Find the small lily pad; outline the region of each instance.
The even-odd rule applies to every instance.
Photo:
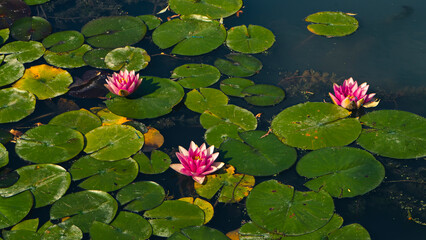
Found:
[[[165,192],[162,186],[154,182],[150,181],[141,181],[139,182],[135,182],[123,188],[117,193],[116,198],[124,208],[126,210],[137,212],[139,212],[152,209],[160,205],[163,201],[165,197]]]
[[[19,222],[28,214],[31,209],[33,205],[33,197],[29,190],[21,193],[11,197],[7,198],[0,196],[0,230],[7,227],[12,226]]]
[[[7,165],[9,162],[9,155],[7,149],[3,146],[4,145],[0,143],[0,168]]]
[[[45,19],[37,16],[30,17],[24,17],[19,19],[14,22],[10,28],[10,33],[13,38],[20,41],[27,41],[32,40],[36,41],[40,40],[44,38],[50,34],[52,30],[51,24]]]
[[[84,109],[79,109],[81,110],[76,110],[63,113],[54,117],[54,118],[50,120],[49,124],[69,127],[75,130],[79,131],[84,134],[102,125],[102,123],[99,117],[89,111]]]
[[[336,12],[327,11],[323,12],[318,12],[310,15],[306,17],[305,21],[313,23],[307,26],[308,30],[313,33],[319,35],[330,37],[334,37],[345,36],[350,34],[356,31],[358,27],[358,21],[354,17],[342,12]]]
[[[212,19],[217,19],[224,18],[230,16],[238,11],[242,6],[242,0],[201,0],[197,1],[187,0],[170,0],[169,3],[171,9],[178,14],[183,15],[188,15],[193,14],[205,16]]]
[[[297,154],[295,149],[283,144],[276,136],[272,134],[266,135],[266,132],[262,131],[250,131],[246,132],[238,133],[242,141],[231,138],[225,141],[220,147],[221,152],[223,152],[223,159],[229,159],[228,163],[236,167],[237,172],[256,176],[266,176],[275,174],[291,167],[295,162],[297,158]]]
[[[328,192],[331,196],[339,198],[348,197],[352,197],[364,194],[377,187],[383,180],[385,173],[383,165],[370,154],[363,150],[354,148],[344,147],[342,148],[326,148],[314,151],[307,154],[299,161],[296,168],[299,175],[313,179],[304,184],[310,189],[316,191],[322,189]]]
[[[22,78],[16,82],[13,86],[20,89],[29,91],[30,92],[37,96],[38,99],[42,100],[59,96],[67,92],[69,86],[73,81],[71,75],[66,71],[62,69],[53,67],[45,64],[42,64],[26,69],[24,74]]]
[[[44,55],[44,60],[45,58],[46,62],[50,64],[58,67],[69,68],[77,68],[85,66],[86,64],[83,59],[84,54],[92,49],[89,45],[85,44],[83,44],[83,45],[76,49],[71,51],[63,52],[55,52],[47,50]]]
[[[81,133],[68,127],[52,125],[42,125],[29,130],[17,140],[15,150],[19,157],[24,158],[22,159],[36,163],[60,163],[68,160],[80,153],[84,145],[84,139]]]
[[[8,62],[0,66],[0,87],[3,86],[10,84],[16,81],[23,76],[25,69],[24,65],[16,59],[13,59]]]
[[[207,110],[211,107],[218,105],[227,105],[229,99],[228,98],[224,93],[219,90],[212,88],[200,88],[199,91],[195,90],[195,89],[187,93],[185,101],[185,106],[186,104],[187,108],[195,112],[202,113],[206,110]]]
[[[214,84],[218,81],[220,77],[220,73],[218,69],[213,66],[205,64],[185,64],[174,69],[171,78],[173,79],[177,79],[178,83],[182,85],[183,87],[191,89],[207,87]]]
[[[97,49],[93,49],[87,52],[83,55],[83,59],[86,64],[92,67],[103,69],[107,69],[108,68],[105,62],[105,58],[107,54],[112,50],[110,49],[104,49],[101,48]]]
[[[263,66],[260,60],[250,55],[233,53],[226,55],[227,60],[218,58],[213,64],[220,70],[220,72],[229,76],[240,77],[248,77],[253,75],[257,73],[261,70]]]
[[[230,78],[223,80],[220,84],[220,88],[226,95],[231,96],[240,97],[244,97],[248,95],[244,93],[243,94],[243,89],[254,85],[256,84],[252,81],[247,79],[241,78]]]
[[[353,224],[347,225],[329,234],[328,237],[329,240],[348,240],[352,239],[363,240],[369,240],[371,239],[369,234],[367,230],[359,224],[354,223],[356,224]]]
[[[162,49],[170,48],[176,44],[171,53],[175,54],[193,56],[207,53],[217,48],[225,41],[226,35],[226,31],[223,25],[216,21],[204,21],[193,19],[174,19],[164,23],[155,29],[152,36],[153,42]]]
[[[200,116],[200,122],[202,126],[206,129],[218,124],[229,123],[237,125],[241,129],[247,131],[256,129],[257,125],[257,120],[255,116],[249,111],[243,108],[239,107],[235,105],[219,105],[217,106],[212,106]]]
[[[168,238],[168,240],[184,240],[201,239],[222,240],[229,240],[229,238],[224,234],[218,230],[205,226],[194,226],[192,227],[188,227],[180,230],[180,232],[177,232]]]
[[[271,47],[275,41],[275,37],[273,33],[268,29],[261,26],[253,25],[249,25],[248,28],[244,25],[233,27],[228,30],[227,35],[226,44],[230,49],[238,52],[251,54],[258,53],[265,51]]]
[[[151,152],[151,157],[149,159],[143,152],[139,152],[132,157],[138,162],[139,166],[140,172],[146,174],[157,174],[161,173],[165,171],[170,167],[171,161],[170,156],[163,152],[158,150],[155,150]]]
[[[44,46],[39,42],[31,41],[15,41],[7,44],[0,48],[0,54],[6,55],[5,59],[3,60],[6,62],[16,59],[22,63],[25,63],[32,62],[40,58],[44,54],[45,50]]]
[[[60,239],[75,240],[79,240],[83,238],[83,234],[81,230],[81,229],[74,225],[69,225],[65,226],[61,225],[54,225],[50,227],[45,231],[43,233],[40,240],[55,240]]]
[[[136,17],[140,18],[147,26],[148,28],[148,30],[152,30],[156,28],[161,24],[162,20],[159,18],[153,15],[141,15]]]
[[[142,151],[146,152],[150,152],[161,147],[163,145],[164,141],[164,136],[156,129],[152,127],[148,127],[148,131],[144,133],[144,137],[145,141]]]
[[[53,204],[50,210],[50,220],[57,220],[62,219],[62,222],[58,225],[62,225],[66,226],[75,225],[81,229],[85,233],[89,232],[90,227],[94,221],[103,222],[107,224],[111,222],[116,214],[118,207],[116,200],[106,192],[91,190],[87,190],[66,195]]]
[[[48,2],[51,0],[24,0],[25,3],[29,5],[36,5]]]
[[[9,37],[10,32],[9,28],[3,28],[5,29],[0,29],[0,45],[1,45],[7,41]]]
[[[217,147],[219,147],[222,143],[224,141],[230,138],[236,139],[242,141],[242,140],[239,135],[240,130],[238,126],[234,124],[224,123],[225,124],[221,124],[215,125],[207,129],[205,133],[204,137],[206,141],[209,145],[213,145]]]
[[[106,126],[102,126],[92,130],[86,134],[87,143],[84,151],[92,157],[99,160],[108,161],[113,161],[129,157],[135,153],[142,148],[144,141],[143,134],[138,131],[132,127],[127,125],[110,125]]]
[[[279,103],[284,99],[285,95],[284,91],[279,87],[273,85],[261,84],[255,84],[257,85],[247,87],[247,88],[243,89],[241,93],[246,95],[244,98],[247,102],[253,105],[260,106],[270,106],[275,105]]]
[[[68,172],[60,166],[51,164],[40,164],[36,165],[31,165],[22,167],[16,170],[20,177],[16,183],[10,187],[6,188],[0,188],[0,196],[5,197],[10,197],[27,190],[30,190],[34,197],[35,201],[35,208],[46,206],[53,203],[62,197],[68,189],[71,182],[71,178]]]
[[[99,190],[109,192],[117,190],[129,184],[137,177],[138,171],[138,166],[136,161],[130,158],[114,161],[100,161],[89,156],[85,156],[74,162],[69,170],[74,181],[84,179],[78,186],[87,190]]]
[[[64,52],[71,51],[77,49],[83,45],[84,41],[84,37],[80,32],[76,31],[63,31],[61,32],[57,32],[50,35],[43,39],[42,43],[43,43],[44,47],[49,49],[52,52]]]
[[[0,123],[16,122],[24,118],[29,115],[34,111],[36,102],[35,96],[30,92],[14,88],[0,89],[0,100],[1,104],[0,111]]]
[[[327,147],[344,146],[352,142],[357,139],[361,131],[361,125],[357,119],[353,118],[348,118],[350,112],[343,108],[334,104],[315,102],[306,102],[308,103],[299,104],[285,109],[274,118],[271,125],[273,132],[281,141],[291,146],[306,149],[317,149]]]
[[[426,156],[426,119],[413,113],[395,110],[382,110],[372,112],[365,115],[360,118],[362,125],[368,127],[363,129],[361,134],[357,141],[357,143],[367,150],[380,155],[393,158],[400,159],[420,158]]]
[[[129,71],[139,71],[147,66],[151,59],[145,49],[127,46],[122,48],[117,48],[111,51],[106,55],[104,60],[108,68],[115,71],[127,69]]]
[[[132,45],[142,40],[145,35],[147,29],[145,25],[140,18],[129,16],[112,16],[110,17],[102,17],[91,21],[82,27],[81,32],[86,38],[87,42],[94,47],[103,48],[112,48],[123,47],[128,45]]]

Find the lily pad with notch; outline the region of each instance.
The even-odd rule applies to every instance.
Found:
[[[80,32],[76,31],[63,31],[61,32],[57,32],[50,35],[43,39],[42,43],[44,47],[48,49],[52,52],[56,52],[57,53],[62,52],[66,52],[71,51],[77,49],[83,45],[84,41],[84,37]]]
[[[165,192],[162,186],[154,182],[150,181],[141,181],[139,182],[135,182],[123,188],[117,193],[116,198],[124,208],[123,209],[135,212],[139,212],[149,210],[161,205],[161,204],[165,198]]]
[[[285,95],[284,90],[283,90],[279,87],[273,85],[261,84],[257,84],[243,89],[241,93],[245,95],[244,100],[248,102],[250,104],[257,106],[271,106],[275,105],[279,103],[284,99]]]
[[[170,167],[171,161],[170,156],[163,152],[158,150],[155,150],[151,152],[151,154],[150,158],[149,158],[142,152],[141,151],[134,155],[133,157],[137,162],[139,165],[139,170],[141,173],[148,174],[157,174],[161,173],[165,171]]]
[[[212,85],[217,82],[220,78],[220,73],[218,69],[213,66],[205,64],[185,64],[174,69],[171,76],[172,79],[177,79],[177,82],[183,86],[183,87],[191,89],[208,87],[208,86]]]
[[[35,96],[31,93],[27,91],[13,88],[0,89],[0,101],[2,104],[0,108],[0,123],[16,122],[24,118],[29,115],[33,112],[35,108],[36,100]]]
[[[242,141],[238,133],[242,130],[237,126],[238,125],[228,123],[224,123],[222,124],[218,124],[211,127],[206,130],[204,137],[206,141],[209,145],[213,145],[217,147],[221,146],[222,142],[223,142],[229,138],[232,138],[237,140]]]
[[[86,64],[92,67],[102,69],[108,69],[108,68],[105,62],[105,58],[107,54],[112,50],[110,49],[96,48],[98,49],[93,49],[87,52],[83,55],[83,59]]]
[[[226,95],[231,96],[240,97],[244,97],[248,95],[244,93],[243,94],[243,90],[248,87],[253,86],[256,84],[252,81],[247,79],[241,78],[227,78],[229,79],[222,80],[220,84],[220,88]]]
[[[141,48],[127,46],[122,48],[117,48],[111,51],[106,55],[104,60],[108,68],[115,71],[127,69],[129,71],[139,71],[147,67],[148,63],[150,62],[151,58],[145,50]]]
[[[127,16],[111,16],[109,17],[103,17],[96,19],[92,20],[82,27],[81,32],[86,38],[86,40],[91,46],[101,48],[113,48],[122,47],[134,44],[142,40],[146,33],[147,28],[143,21],[137,17]]]
[[[194,14],[199,15],[206,16],[211,19],[218,19],[227,17],[232,15],[238,11],[242,6],[242,0],[201,0],[197,1],[189,0],[170,0],[169,3],[171,10],[181,15],[189,15]]]
[[[273,45],[275,41],[275,37],[273,33],[268,29],[261,26],[253,25],[246,26],[242,25],[230,28],[227,33],[226,45],[232,50],[243,53],[252,54],[263,52],[269,49]]]
[[[32,62],[38,59],[44,55],[45,49],[43,45],[39,42],[33,41],[14,41],[7,44],[0,48],[0,54],[6,55],[4,61],[7,62],[16,59],[22,63]]]
[[[187,93],[185,101],[185,104],[187,108],[195,112],[202,113],[207,110],[211,107],[218,105],[227,105],[229,99],[224,93],[219,90],[212,88],[200,88],[199,91],[195,89]]]
[[[248,77],[253,75],[257,73],[261,70],[263,66],[260,60],[250,55],[235,53],[230,54],[226,55],[227,60],[218,58],[213,64],[220,70],[220,72],[229,76],[240,77]]]
[[[317,35],[321,35],[329,37],[336,37],[345,36],[350,34],[356,31],[359,25],[357,20],[352,16],[346,13],[340,12],[336,12],[327,11],[323,12],[319,12],[312,14],[305,18],[305,21],[313,23],[307,26],[308,30],[313,33]]]
[[[0,87],[8,85],[16,81],[22,77],[24,73],[25,69],[24,65],[16,59],[13,59],[0,66]]]
[[[161,23],[162,22],[161,18],[159,18],[153,15],[141,15],[136,17],[140,18],[144,23],[145,23],[148,28],[148,30],[153,30],[158,27]]]
[[[19,41],[27,41],[31,40],[36,41],[40,40],[44,38],[50,34],[52,30],[52,26],[46,19],[36,16],[30,17],[24,17],[19,19],[14,22],[10,28],[10,33],[13,38]]]
[[[50,64],[58,67],[69,68],[77,68],[82,67],[86,65],[86,63],[83,59],[84,54],[92,49],[89,45],[85,44],[83,44],[78,48],[74,50],[65,52],[54,52],[47,50],[44,55],[44,60],[45,58],[46,62]]]

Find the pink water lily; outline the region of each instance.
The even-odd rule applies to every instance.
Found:
[[[204,182],[205,176],[216,171],[225,165],[223,162],[214,162],[217,158],[219,154],[218,152],[214,153],[214,146],[210,146],[207,150],[204,142],[199,148],[192,140],[190,146],[188,150],[180,146],[179,147],[179,152],[176,152],[176,155],[179,160],[181,164],[171,164],[170,167],[176,171],[182,174],[187,176],[191,176],[194,180],[201,184]]]
[[[119,96],[127,96],[135,91],[141,83],[143,78],[139,79],[139,74],[135,75],[135,71],[130,71],[129,73],[126,69],[125,71],[121,71],[117,74],[118,73],[114,73],[111,77],[107,77],[107,78],[105,86],[107,88],[113,93]]]
[[[358,86],[357,81],[354,81],[352,77],[345,80],[341,87],[335,83],[333,86],[334,91],[334,95],[330,93],[329,94],[334,104],[338,105],[350,110],[355,109],[359,109],[360,107],[364,107],[368,108],[377,106],[379,102],[378,100],[374,100],[375,93],[367,94],[369,86],[366,82]]]

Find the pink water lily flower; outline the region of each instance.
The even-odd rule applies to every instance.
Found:
[[[170,167],[176,171],[182,174],[187,176],[191,176],[196,182],[202,184],[205,178],[205,176],[216,171],[225,165],[223,162],[214,162],[217,158],[219,154],[218,152],[214,153],[214,146],[210,146],[207,150],[204,142],[199,148],[192,140],[190,146],[188,150],[180,146],[179,147],[179,152],[175,152],[177,157],[182,164],[171,164]]]
[[[355,109],[359,109],[360,107],[364,107],[368,108],[377,106],[379,102],[378,100],[374,100],[375,93],[367,94],[369,86],[366,82],[358,86],[357,81],[354,81],[352,77],[345,80],[341,87],[334,83],[333,87],[334,91],[334,95],[330,93],[329,94],[334,104],[338,105],[350,110]]]
[[[143,78],[139,79],[139,74],[135,75],[135,71],[130,71],[129,73],[126,69],[125,71],[121,71],[117,74],[118,73],[114,73],[111,77],[106,77],[109,78],[105,81],[108,83],[104,86],[110,90],[110,92],[111,92],[119,96],[123,96],[123,97],[127,96],[135,91],[141,83]]]

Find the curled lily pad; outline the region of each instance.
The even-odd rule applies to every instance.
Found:
[[[205,129],[207,129],[213,126],[218,124],[229,123],[237,125],[241,129],[247,131],[256,129],[257,125],[257,120],[253,114],[249,111],[243,108],[239,107],[235,105],[220,105],[216,106],[212,106],[200,116],[200,122]]]
[[[87,52],[83,55],[83,59],[86,64],[92,67],[103,69],[107,69],[108,68],[105,62],[105,58],[107,54],[112,50],[108,49],[104,49],[101,48],[97,49],[93,49]]]
[[[182,85],[183,87],[191,89],[206,87],[212,85],[218,81],[220,77],[220,73],[218,69],[213,66],[205,64],[185,64],[174,69],[171,78],[173,79],[177,79],[178,83]]]
[[[229,99],[228,98],[224,93],[219,90],[212,88],[200,88],[199,91],[195,89],[187,93],[185,101],[185,105],[191,110],[195,112],[202,113],[206,110],[207,110],[211,107],[218,105],[227,105]]]
[[[147,26],[148,28],[148,30],[152,30],[159,26],[161,24],[162,20],[159,18],[153,15],[141,15],[136,17],[140,18]]]
[[[126,210],[137,212],[139,212],[147,210],[152,209],[160,205],[163,201],[165,197],[165,192],[162,186],[152,181],[142,181],[140,182],[135,182],[123,188],[117,193],[116,198],[124,208]]]
[[[248,94],[243,93],[243,89],[254,85],[256,84],[252,81],[247,79],[241,78],[230,78],[223,80],[220,84],[220,88],[226,95],[239,97],[243,97],[247,95]]]
[[[241,93],[245,95],[244,99],[249,103],[253,105],[260,106],[268,106],[275,105],[279,103],[284,99],[285,95],[284,91],[279,87],[273,85],[261,84],[255,84],[257,85],[247,87],[247,88],[243,89]]]
[[[253,221],[262,228],[282,234],[289,235],[303,235],[314,231],[326,225],[334,214],[334,205],[333,200],[329,194],[325,191],[313,192],[303,192],[295,191],[292,186],[282,184],[274,180],[268,180],[257,185],[251,192],[246,201],[247,210],[248,214]]]
[[[81,230],[81,229],[74,225],[69,225],[65,226],[61,225],[54,225],[46,229],[46,231],[42,232],[42,235],[40,240],[55,240],[60,239],[75,240],[79,240],[83,238],[83,234]]]
[[[229,159],[228,163],[236,167],[238,172],[257,176],[262,176],[273,175],[291,167],[295,162],[297,158],[297,154],[295,149],[283,144],[276,136],[272,134],[266,135],[266,132],[262,131],[249,131],[238,134],[243,141],[242,141],[231,138],[227,140],[220,146],[220,150],[224,153],[223,156],[225,159]]]
[[[9,157],[7,149],[3,146],[4,145],[0,143],[0,168],[7,165],[9,161]]]
[[[138,162],[139,166],[140,172],[146,174],[157,174],[161,173],[165,171],[170,167],[171,161],[170,156],[163,152],[161,151],[155,150],[151,152],[151,156],[149,159],[143,152],[139,152],[132,157]]]
[[[95,47],[102,48],[110,48],[123,47],[128,45],[132,45],[140,41],[145,35],[147,29],[145,25],[140,18],[129,16],[113,16],[109,17],[102,17],[91,21],[82,27],[81,32],[86,38],[86,41],[91,45]]]
[[[326,147],[341,146],[347,145],[357,139],[361,131],[361,126],[358,120],[354,118],[347,118],[350,114],[350,112],[339,106],[330,103],[308,102],[290,107],[284,110],[273,119],[271,126],[274,134],[282,141],[288,145],[304,149],[317,149]]]
[[[178,14],[184,15],[188,15],[193,14],[206,16],[212,19],[217,19],[224,18],[230,16],[238,11],[242,6],[242,0],[202,0],[198,1],[186,0],[170,0],[169,3],[171,9]]]
[[[84,37],[80,32],[76,31],[63,31],[61,32],[57,32],[50,35],[43,39],[42,43],[43,43],[44,47],[49,49],[52,52],[64,52],[71,51],[77,49],[83,45],[84,41]]]
[[[370,191],[378,186],[384,178],[385,172],[383,165],[370,154],[366,151],[354,148],[345,147],[343,148],[327,148],[316,150],[305,155],[297,164],[297,172],[303,177],[313,178],[304,185],[315,191],[322,189],[328,192],[331,196],[340,198],[345,197],[352,197],[364,194]]]
[[[240,77],[246,77],[251,76],[257,73],[261,70],[263,66],[261,62],[256,58],[250,55],[242,54],[234,54],[236,53],[226,55],[227,60],[218,58],[213,64],[219,69],[221,73],[231,76]]]
[[[249,25],[247,28],[244,24],[243,25],[230,28],[227,33],[226,45],[231,49],[238,52],[246,53],[250,54],[259,53],[265,51],[271,47],[275,41],[275,37],[273,33],[268,29],[261,26],[253,25]]]
[[[129,157],[135,153],[142,148],[144,141],[143,134],[138,131],[132,127],[127,125],[110,125],[98,127],[92,130],[86,134],[87,143],[84,151],[94,158],[105,161],[113,161]]]
[[[218,230],[205,226],[195,226],[191,227],[188,227],[180,230],[180,232],[177,232],[168,238],[170,240],[185,240],[200,239],[204,239],[225,240],[229,240],[229,238],[224,234]]]
[[[354,17],[342,12],[336,12],[327,11],[323,12],[318,12],[310,15],[306,17],[305,21],[313,23],[307,26],[308,30],[313,33],[319,35],[330,37],[346,36],[356,31],[358,27],[358,21]]]
[[[25,69],[24,65],[16,59],[13,59],[8,62],[0,66],[0,86],[4,86],[10,84],[14,82],[23,76]]]
[[[0,196],[5,197],[9,197],[25,191],[30,190],[34,197],[35,201],[35,208],[46,206],[54,202],[63,196],[68,189],[71,181],[71,178],[68,172],[60,166],[51,164],[39,164],[37,165],[31,165],[22,167],[16,170],[20,177],[18,181],[13,186],[6,188],[0,188]]]
[[[35,107],[36,100],[34,95],[30,92],[14,88],[7,88],[0,90],[0,123],[16,122],[24,118],[29,115],[34,111]]]
[[[68,91],[68,87],[73,81],[71,75],[66,71],[62,69],[42,64],[26,69],[24,74],[22,78],[16,82],[13,86],[20,89],[29,91],[30,92],[37,96],[38,99],[42,100],[62,95]]]
[[[89,111],[84,109],[79,109],[81,110],[76,110],[63,113],[54,117],[54,118],[50,120],[49,124],[55,125],[59,125],[69,127],[78,131],[84,134],[102,125],[102,123],[99,117]]]
[[[155,44],[162,49],[169,48],[176,45],[172,50],[172,54],[186,55],[191,56],[199,55],[207,53],[217,48],[225,41],[226,35],[226,31],[223,25],[216,21],[202,21],[194,19],[174,19],[164,23],[155,29],[153,33],[152,38]]]
[[[0,230],[7,227],[12,226],[19,222],[28,214],[31,209],[33,205],[33,197],[29,190],[21,193],[11,197],[6,198],[0,196]]]
[[[9,61],[13,59],[16,59],[22,63],[25,63],[32,62],[40,58],[44,54],[45,50],[44,46],[40,43],[35,41],[15,41],[7,44],[0,48],[0,54],[6,55],[4,61],[8,62]]]
[[[10,28],[11,35],[14,39],[22,41],[35,40],[35,41],[40,40],[47,36],[51,33],[52,29],[51,25],[46,19],[35,16],[30,17],[24,17],[19,19],[14,22]]]
[[[365,127],[356,142],[365,149],[383,156],[400,159],[419,158],[426,156],[426,127],[426,122],[425,118],[415,114],[407,112],[395,110],[382,110],[369,113],[361,117],[360,120]]]
[[[85,44],[83,44],[83,45],[76,49],[71,51],[65,52],[53,52],[48,50],[45,52],[44,59],[50,64],[58,67],[69,68],[76,68],[85,66],[86,64],[83,59],[84,54],[92,49],[89,45]]]
[[[140,48],[126,46],[122,48],[117,48],[111,51],[106,55],[104,60],[108,68],[115,71],[126,69],[129,71],[139,71],[147,66],[151,59],[147,52],[144,49]]]
[[[53,220],[62,219],[61,225],[68,226],[75,225],[81,229],[84,233],[88,232],[90,227],[94,221],[108,223],[112,221],[118,209],[118,205],[115,199],[107,193],[105,192],[93,190],[87,190],[66,195],[53,204],[50,210],[50,219]]]

